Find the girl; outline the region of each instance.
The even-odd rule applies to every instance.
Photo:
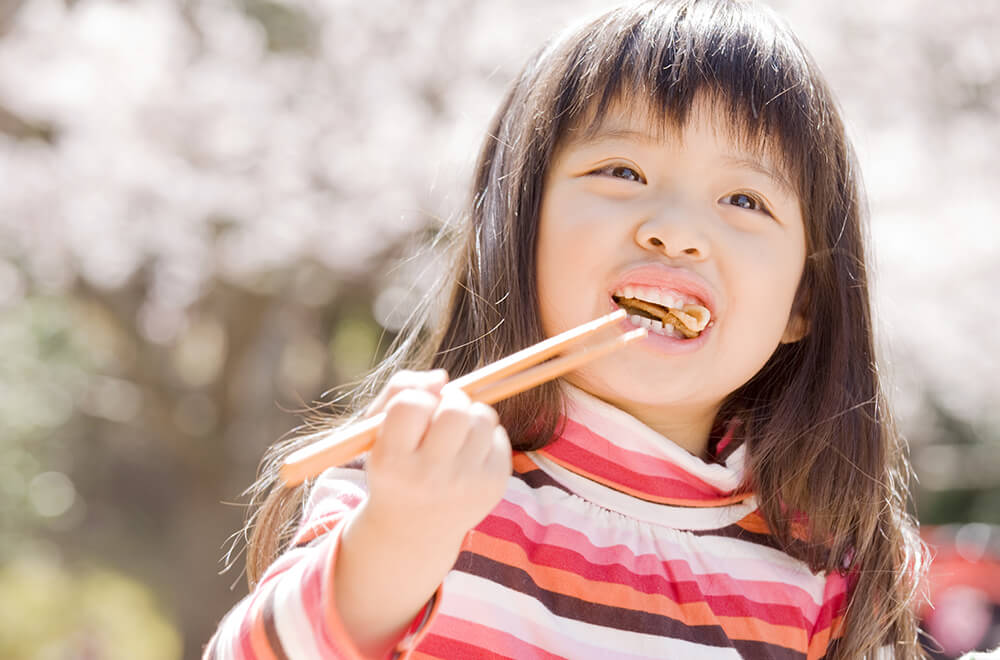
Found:
[[[526,65],[488,130],[447,289],[426,301],[421,315],[359,396],[357,410],[388,415],[363,469],[328,469],[305,490],[277,486],[277,468],[301,438],[276,447],[268,457],[257,493],[268,494],[251,522],[248,573],[253,592],[228,614],[205,650],[205,658],[921,658],[912,607],[923,558],[906,510],[908,468],[883,399],[873,349],[858,171],[830,92],[803,47],[770,12],[741,1],[679,0],[619,8],[554,40]],[[442,387],[453,378],[622,305],[630,312],[628,324],[650,327],[650,337],[570,376],[498,404],[495,410]],[[663,309],[696,304],[709,310],[710,322],[697,337],[685,337],[661,318]],[[369,402],[362,399],[391,370],[397,372]],[[450,301],[437,318],[430,300]]]

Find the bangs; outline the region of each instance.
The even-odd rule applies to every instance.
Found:
[[[555,68],[554,75],[561,69],[554,116],[557,145],[569,139],[593,137],[612,109],[638,114],[663,136],[680,133],[700,104],[706,103],[728,138],[749,154],[766,156],[794,186],[802,202],[806,199],[814,154],[809,146],[824,143],[815,130],[825,122],[815,95],[813,71],[807,55],[787,30],[778,29],[778,18],[767,9],[739,2],[689,0],[675,4],[650,3],[617,9],[562,40],[564,51],[559,58],[560,42],[550,52],[567,65]]]

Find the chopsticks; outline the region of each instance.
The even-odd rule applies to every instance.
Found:
[[[612,313],[581,325],[494,362],[446,384],[445,388],[459,388],[475,401],[491,404],[563,375],[646,336],[646,328],[639,328],[616,336],[599,343],[581,345],[586,340],[626,318],[626,312],[620,309]],[[291,453],[280,469],[280,475],[286,486],[296,486],[306,479],[316,476],[328,467],[344,464],[372,447],[379,427],[385,419],[385,412],[336,431],[318,433],[316,441]],[[565,353],[575,347],[575,352]]]

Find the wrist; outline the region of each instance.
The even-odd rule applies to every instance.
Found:
[[[376,507],[369,507],[366,502],[357,508],[344,527],[334,570],[336,576],[334,598],[344,629],[360,650],[369,655],[380,656],[403,635],[454,565],[461,547],[461,538],[435,537],[431,531],[404,523],[394,516],[385,515]]]

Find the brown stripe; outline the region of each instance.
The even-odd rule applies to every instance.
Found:
[[[713,536],[736,539],[775,549],[781,550],[782,549],[771,534],[763,534],[747,530],[737,524],[731,524],[720,528],[704,530],[686,530],[696,536],[703,537],[709,537]]]
[[[276,628],[276,624],[274,614],[274,600],[276,591],[276,587],[271,589],[266,597],[262,607],[261,616],[268,641],[275,656],[280,660],[289,660],[288,656],[285,652]]]
[[[682,640],[717,647],[731,647],[730,643],[720,625],[701,625],[691,626],[667,616],[595,603],[539,587],[524,570],[494,561],[480,555],[466,551],[461,553],[454,569],[478,576],[529,596],[540,602],[555,615],[609,628]]]
[[[574,494],[569,489],[544,472],[540,468],[522,473],[514,473],[514,477],[518,478],[531,488],[536,489],[547,486],[554,487],[569,494]]]
[[[489,580],[534,598],[555,615],[609,628],[682,640],[707,646],[735,648],[743,657],[752,660],[801,660],[806,657],[803,653],[762,641],[730,640],[720,625],[691,625],[664,615],[599,604],[542,588],[522,569],[507,565],[468,551],[463,551],[454,569]]]
[[[722,528],[711,530],[687,530],[697,536],[714,536],[731,538],[752,543],[780,551],[799,561],[805,561],[801,558],[810,556],[816,550],[812,545],[797,539],[793,539],[786,545],[781,544],[774,536],[750,531],[736,523]]]
[[[741,640],[732,640],[732,645],[740,654],[744,660],[803,660],[807,657],[805,653],[792,650],[787,648],[764,642]]]

